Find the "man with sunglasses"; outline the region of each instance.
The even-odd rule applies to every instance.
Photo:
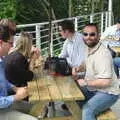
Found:
[[[75,31],[73,22],[70,20],[64,20],[66,21],[62,21],[59,25],[59,32],[62,37],[62,38],[66,39],[63,46],[62,50],[59,56],[61,58],[66,58],[68,63],[71,68],[75,68],[83,64],[84,60],[84,45],[82,33],[81,35],[79,32]]]
[[[25,107],[26,104],[21,104],[21,102],[21,100],[27,97],[28,95],[27,88],[25,87],[17,87],[12,84],[9,82],[7,80],[5,76],[4,67],[4,58],[8,53],[8,52],[12,46],[13,40],[13,34],[11,34],[11,31],[8,26],[0,25],[0,120],[14,120],[12,119],[17,120],[37,120],[37,118],[35,118],[30,115],[17,111],[17,109],[20,109],[20,106],[16,106],[19,105],[16,103],[19,103],[23,109],[24,111],[24,108],[28,109],[30,108],[27,103],[27,107],[26,105]],[[10,90],[14,90],[15,92],[15,94],[13,95],[8,95],[8,91]]]
[[[96,120],[96,116],[110,107],[118,100],[119,88],[118,81],[113,68],[112,59],[111,55],[108,49],[100,42],[99,41],[99,36],[98,29],[96,25],[96,24],[91,23],[86,25],[85,26],[83,30],[83,38],[85,45],[86,43],[85,54],[86,73],[86,74],[84,79],[79,79],[75,81],[79,84],[78,85],[85,96],[85,100],[83,101],[77,101],[77,102],[82,109],[82,120]]]

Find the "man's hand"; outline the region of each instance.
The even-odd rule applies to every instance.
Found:
[[[82,87],[87,85],[86,81],[83,79],[78,79],[77,82],[81,87],[82,85]]]
[[[84,62],[78,67],[73,67],[72,70],[72,75],[75,76],[76,76],[78,72],[85,72],[85,63]]]
[[[13,86],[12,89],[15,93],[16,93],[16,92],[18,88],[19,87]]]
[[[27,87],[17,87],[15,97],[15,101],[18,101],[23,99],[27,97],[28,96],[28,92]]]
[[[78,71],[79,71],[79,67],[73,67],[72,70],[72,75],[75,76],[76,76]]]
[[[34,57],[36,60],[40,55],[40,50],[39,49],[32,46],[31,55],[31,57],[35,56]]]

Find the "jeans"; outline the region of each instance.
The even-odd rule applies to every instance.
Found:
[[[119,77],[119,73],[120,63],[120,57],[116,57],[113,59],[114,69],[117,76],[118,77]]]
[[[118,99],[118,95],[109,94],[107,93],[95,91],[93,92],[94,91],[90,91],[86,88],[80,88],[85,96],[86,99],[83,101],[77,101],[78,104],[81,108],[82,106],[82,120],[96,120],[96,116],[107,109],[111,107]]]

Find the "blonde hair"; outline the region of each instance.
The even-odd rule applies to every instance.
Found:
[[[19,37],[16,41],[15,46],[10,52],[12,52],[16,51],[20,53],[29,58],[30,56],[32,45],[32,40],[33,40],[31,35],[30,34],[25,32],[21,32],[20,36]]]

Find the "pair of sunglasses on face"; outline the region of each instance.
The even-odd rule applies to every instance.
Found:
[[[87,37],[88,36],[93,37],[97,35],[97,33],[93,32],[89,33],[85,32],[83,32],[83,36]]]

